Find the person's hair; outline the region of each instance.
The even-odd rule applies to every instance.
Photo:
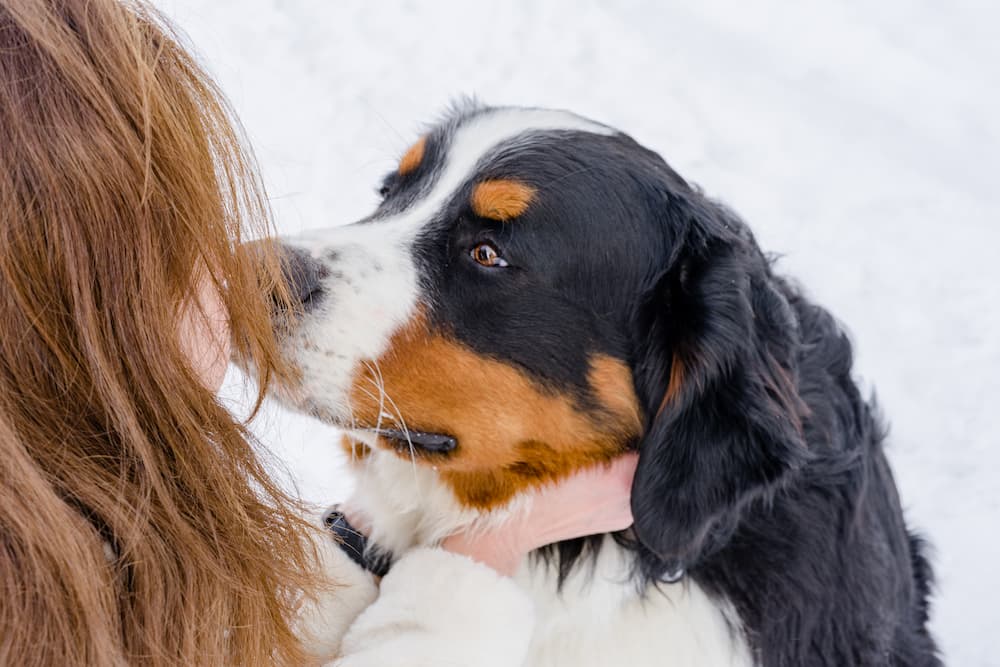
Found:
[[[105,665],[286,664],[305,659],[294,632],[294,611],[318,579],[301,509],[272,479],[246,428],[203,385],[180,340],[179,322],[206,278],[219,290],[230,321],[234,351],[259,372],[262,396],[270,376],[283,372],[265,295],[281,289],[280,268],[273,252],[245,251],[240,240],[270,229],[269,211],[252,156],[228,104],[164,19],[141,0],[0,0],[0,546],[0,665]]]

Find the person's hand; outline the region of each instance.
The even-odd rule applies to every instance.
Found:
[[[496,528],[471,530],[450,536],[441,545],[445,550],[464,555],[489,566],[504,575],[512,576],[522,559],[531,551],[551,543],[588,535],[622,530],[632,525],[633,521],[630,504],[630,491],[638,459],[638,454],[627,454],[608,465],[598,466],[581,471],[558,483],[533,492],[524,509]]]

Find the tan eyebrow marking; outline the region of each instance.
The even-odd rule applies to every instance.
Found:
[[[399,163],[398,172],[401,176],[405,176],[418,168],[424,156],[426,145],[426,137],[421,137],[417,142],[410,147],[402,157]]]
[[[484,181],[476,185],[471,196],[470,202],[474,213],[481,217],[501,221],[505,221],[522,215],[527,209],[537,192],[535,188],[520,181],[508,179],[497,179]]]

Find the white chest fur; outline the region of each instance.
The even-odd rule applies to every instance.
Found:
[[[524,563],[514,579],[535,601],[537,622],[526,667],[750,667],[753,663],[737,616],[728,601],[712,599],[689,578],[640,593],[631,577],[628,553],[609,538],[605,538],[596,562],[585,560],[559,590],[555,568],[533,558]],[[433,471],[405,462],[387,452],[376,452],[360,466],[360,477],[353,503],[373,519],[372,539],[398,554],[416,546],[433,543],[461,527],[484,521],[482,517],[459,507],[449,492],[439,484]],[[485,521],[502,521],[505,515],[498,513]]]
[[[555,569],[542,563],[524,564],[516,579],[534,597],[538,619],[527,666],[532,667],[591,667],[617,665],[628,667],[666,666],[677,667],[749,667],[752,663],[735,613],[727,602],[711,600],[698,585],[688,580],[639,593],[631,578],[627,552],[606,537],[595,565],[583,564],[564,584],[561,592],[557,592]]]

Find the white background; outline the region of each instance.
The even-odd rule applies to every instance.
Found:
[[[235,104],[261,160],[282,233],[347,223],[366,214],[375,203],[374,185],[443,106],[458,94],[475,94],[488,103],[564,107],[625,130],[666,158],[680,173],[735,208],[753,226],[764,249],[785,255],[779,266],[845,322],[856,344],[858,379],[877,394],[892,427],[889,447],[909,521],[933,540],[939,592],[934,602],[934,629],[952,666],[997,666],[1000,555],[997,427],[1000,392],[1000,273],[996,259],[1000,237],[1000,42],[996,37],[1000,6],[982,1],[890,0],[691,2],[562,0],[491,3],[396,0],[159,0],[159,5],[178,21]],[[262,438],[287,464],[291,478],[305,498],[327,504],[348,492],[332,429],[270,408],[257,425]],[[227,393],[239,395],[238,378],[230,378]]]

